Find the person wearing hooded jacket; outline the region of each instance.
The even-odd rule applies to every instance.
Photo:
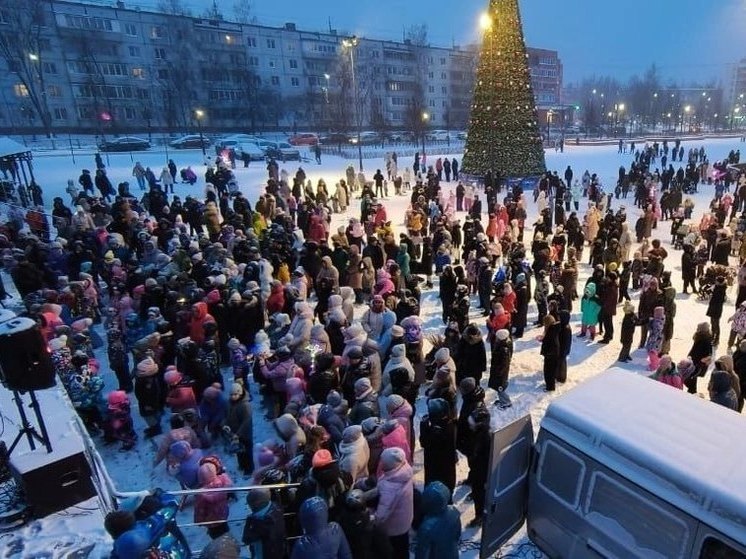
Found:
[[[254,469],[253,454],[253,422],[251,405],[246,390],[241,383],[233,383],[230,394],[229,405],[226,415],[224,429],[227,435],[236,442],[236,456],[239,467],[245,475],[249,475]]]
[[[288,342],[288,347],[293,351],[297,351],[303,349],[308,343],[310,339],[314,313],[313,309],[305,302],[298,302],[295,306],[296,314],[291,323],[288,333],[289,336],[292,336],[292,341]]]
[[[163,413],[165,397],[165,389],[163,381],[158,373],[158,367],[153,358],[149,357],[137,364],[134,387],[134,391],[138,402],[138,410],[148,426],[145,430],[145,437],[149,438],[161,434],[161,418]]]
[[[207,304],[203,302],[198,302],[193,305],[192,310],[192,318],[189,324],[189,336],[192,341],[199,345],[203,344],[205,340],[204,328],[204,324],[208,322],[215,322],[215,320],[208,312]]]
[[[417,532],[417,545],[415,551],[415,559],[458,559],[460,555],[459,544],[462,531],[460,513],[453,505],[449,505],[451,494],[446,486],[438,480],[426,485],[421,498],[420,511],[423,517]]]
[[[405,454],[400,448],[388,448],[382,452],[380,463],[383,473],[378,482],[379,500],[374,515],[374,521],[388,537],[393,550],[392,559],[409,559],[409,532],[414,516],[414,499],[413,472],[412,468],[407,462]]]
[[[508,329],[500,329],[495,333],[495,337],[492,347],[491,354],[490,373],[488,383],[488,387],[494,390],[498,393],[498,400],[494,403],[502,408],[506,408],[512,405],[510,398],[507,393],[508,380],[513,351],[513,342]]]
[[[387,396],[395,392],[391,380],[391,372],[396,369],[402,368],[407,371],[409,382],[413,383],[415,379],[415,372],[413,367],[406,355],[406,347],[403,343],[392,346],[390,356],[383,371],[382,386],[381,395]]]
[[[716,404],[720,405],[737,412],[738,410],[738,400],[736,392],[733,388],[730,373],[724,370],[716,370],[712,372],[708,386],[710,401]]]
[[[455,489],[456,483],[456,423],[449,413],[448,403],[441,399],[432,399],[427,402],[428,413],[420,420],[420,435],[419,440],[424,452],[425,484],[437,481],[442,482],[449,489],[449,497]]]
[[[215,538],[227,532],[229,527],[226,522],[229,513],[228,496],[227,492],[209,492],[198,494],[195,501],[194,512],[194,523],[212,523],[207,526],[208,535]],[[231,478],[224,472],[220,471],[213,460],[205,460],[199,467],[198,473],[199,489],[217,489],[230,487],[232,483]]]
[[[303,534],[296,542],[290,559],[352,559],[352,554],[346,537],[341,527],[335,522],[329,522],[329,510],[325,501],[319,497],[312,497],[303,502],[300,508],[299,516]]]
[[[249,491],[246,498],[250,511],[245,522],[241,541],[250,548],[252,557],[264,559],[281,559],[286,556],[286,533],[283,509],[276,503],[271,500],[271,494],[268,489],[258,488]]]
[[[361,425],[350,425],[344,430],[342,440],[339,446],[339,462],[340,470],[347,473],[350,476],[352,485],[353,483],[368,476],[368,465],[370,457],[370,452],[367,441],[363,435],[363,431]]]

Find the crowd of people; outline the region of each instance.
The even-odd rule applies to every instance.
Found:
[[[409,557],[410,533],[416,534],[416,557],[458,557],[462,520],[451,499],[458,484],[470,486],[475,528],[483,522],[490,450],[490,400],[499,411],[512,406],[509,385],[514,346],[532,326],[538,327],[545,391],[566,382],[575,344],[619,344],[619,362],[631,361],[636,330],[653,379],[697,394],[699,379],[712,369],[707,388],[712,401],[741,412],[746,381],[746,269],[745,262],[746,177],[708,171],[704,150],[690,150],[686,168],[667,167],[668,144],[637,146],[629,170],[620,167],[617,185],[608,190],[589,170],[575,180],[573,168],[543,174],[532,193],[507,184],[500,171],[490,172],[478,184],[460,180],[457,159],[401,165],[393,152],[370,180],[350,165],[331,189],[322,178],[314,186],[300,167],[293,176],[270,159],[265,189],[253,204],[243,195],[229,164],[219,157],[206,169],[204,198],[173,195],[177,167],[166,166],[159,179],[138,164],[133,171],[140,192],[133,195],[125,182],[112,189],[101,161],[94,184],[88,172],[67,184],[71,202],[54,198],[51,224],[35,227],[24,212],[12,212],[0,235],[3,264],[48,343],[56,373],[91,434],[127,452],[151,438],[156,442],[153,468],[166,467],[178,488],[227,490],[199,493],[194,499],[194,521],[205,526],[212,541],[206,553],[249,545],[255,557]],[[174,524],[173,500],[159,493],[144,502],[130,503],[107,519],[116,558],[135,557],[153,547],[180,557],[189,555],[189,543]],[[683,287],[708,298],[707,321],[698,325],[690,352],[675,359],[671,354],[677,292],[671,277],[673,257],[660,241],[668,235],[681,256]],[[231,534],[228,521],[233,483],[225,464],[234,457],[237,471],[256,486],[295,483],[298,488],[275,491],[252,489],[247,496],[249,511],[242,534]],[[442,335],[426,332],[420,312],[423,294],[436,288],[441,303]],[[717,357],[727,286],[739,286],[727,346],[736,350]],[[714,182],[712,203],[698,224],[691,219],[694,203],[682,197],[704,181]],[[392,223],[383,201],[389,196],[408,199],[403,228]],[[416,445],[423,449],[424,490],[414,484]],[[623,202],[631,190],[642,216],[630,225]],[[257,441],[255,421],[263,416],[273,436]],[[331,228],[332,215],[360,209],[340,228]],[[457,480],[458,456],[465,456],[469,475]],[[584,284],[577,285],[586,260],[592,271]],[[527,208],[536,206],[539,218],[529,224]],[[147,426],[136,430],[133,409]],[[108,369],[117,385],[103,382]]]

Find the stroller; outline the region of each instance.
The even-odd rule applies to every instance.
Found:
[[[715,264],[705,269],[704,274],[698,278],[699,287],[698,298],[703,301],[707,301],[711,298],[717,277],[721,276],[725,277],[727,287],[733,286],[736,276],[735,270],[727,266],[719,265]]]
[[[672,228],[675,231],[673,241],[673,245],[674,249],[683,249],[685,239],[689,234],[691,228],[689,224],[685,224],[682,219],[674,218],[680,222]]]

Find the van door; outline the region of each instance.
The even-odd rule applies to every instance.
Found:
[[[503,428],[492,433],[492,439],[489,470],[489,478],[486,497],[486,508],[483,526],[480,555],[481,559],[488,557],[496,553],[501,546],[521,528],[526,517],[529,474],[534,439],[531,417],[527,415]]]

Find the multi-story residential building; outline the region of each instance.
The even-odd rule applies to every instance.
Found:
[[[53,131],[107,133],[152,130],[185,131],[194,128],[198,108],[206,130],[304,129],[345,131],[358,126],[376,129],[413,129],[427,112],[427,125],[436,128],[464,128],[468,121],[478,46],[444,48],[364,38],[352,43],[333,31],[321,33],[299,30],[291,22],[280,28],[130,9],[121,1],[111,6],[66,1],[30,2],[13,1],[0,5],[0,42],[11,43],[15,48],[0,48],[0,133],[43,131],[46,123]],[[563,68],[555,51],[528,49],[537,105],[558,103]],[[26,13],[33,4],[43,12]]]

